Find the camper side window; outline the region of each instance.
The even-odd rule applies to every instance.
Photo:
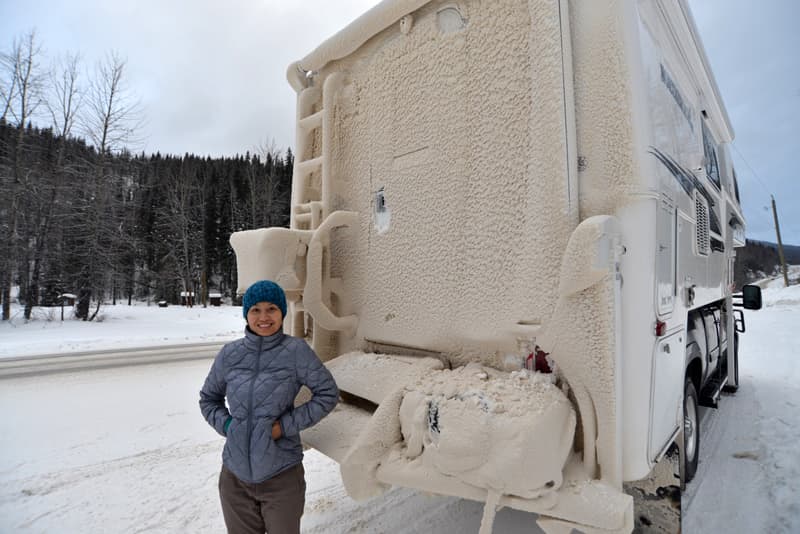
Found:
[[[716,143],[711,133],[704,122],[702,127],[705,163],[705,171],[708,178],[715,184],[718,189],[721,189],[719,164],[717,154]]]

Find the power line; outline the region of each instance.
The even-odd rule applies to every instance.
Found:
[[[757,182],[764,190],[769,197],[774,198],[769,188],[760,177],[739,150],[735,143],[731,142],[730,144],[752,174],[755,178]],[[766,215],[765,211],[769,211],[769,206],[764,206],[754,210],[763,218],[763,222],[767,222],[768,226],[774,229],[774,222]]]
[[[760,185],[764,188],[765,192],[772,197],[772,193],[768,186],[763,182],[759,176],[739,150],[735,143],[731,142],[731,145],[739,156],[756,179]]]

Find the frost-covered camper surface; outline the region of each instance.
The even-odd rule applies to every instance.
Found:
[[[240,292],[261,277],[279,281],[291,301],[286,331],[307,338],[335,375],[344,399],[331,415],[302,436],[305,442],[340,462],[345,486],[354,498],[368,498],[395,484],[488,502],[481,531],[489,532],[497,505],[539,513],[538,523],[547,532],[631,532],[634,506],[621,483],[646,477],[667,449],[683,436],[687,470],[696,467],[696,399],[715,402],[723,385],[736,387],[735,351],[727,351],[734,324],[731,296],[733,248],[744,244],[744,224],[727,146],[733,134],[685,1],[465,0],[461,1],[385,0],[289,68],[288,79],[297,94],[297,139],[290,227],[237,232],[231,238],[238,260]],[[547,373],[524,370],[532,358]]]

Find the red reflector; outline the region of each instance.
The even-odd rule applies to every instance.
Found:
[[[547,357],[550,354],[542,351],[537,345],[534,358],[534,367],[535,371],[542,373],[552,373]]]
[[[655,336],[660,337],[666,334],[667,326],[666,322],[658,321],[656,322],[655,331]]]

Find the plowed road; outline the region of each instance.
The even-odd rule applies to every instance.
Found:
[[[62,354],[54,354],[6,358],[0,359],[0,379],[90,369],[99,369],[166,362],[203,359],[212,359],[222,347],[223,343],[216,342],[154,347],[110,350]]]

